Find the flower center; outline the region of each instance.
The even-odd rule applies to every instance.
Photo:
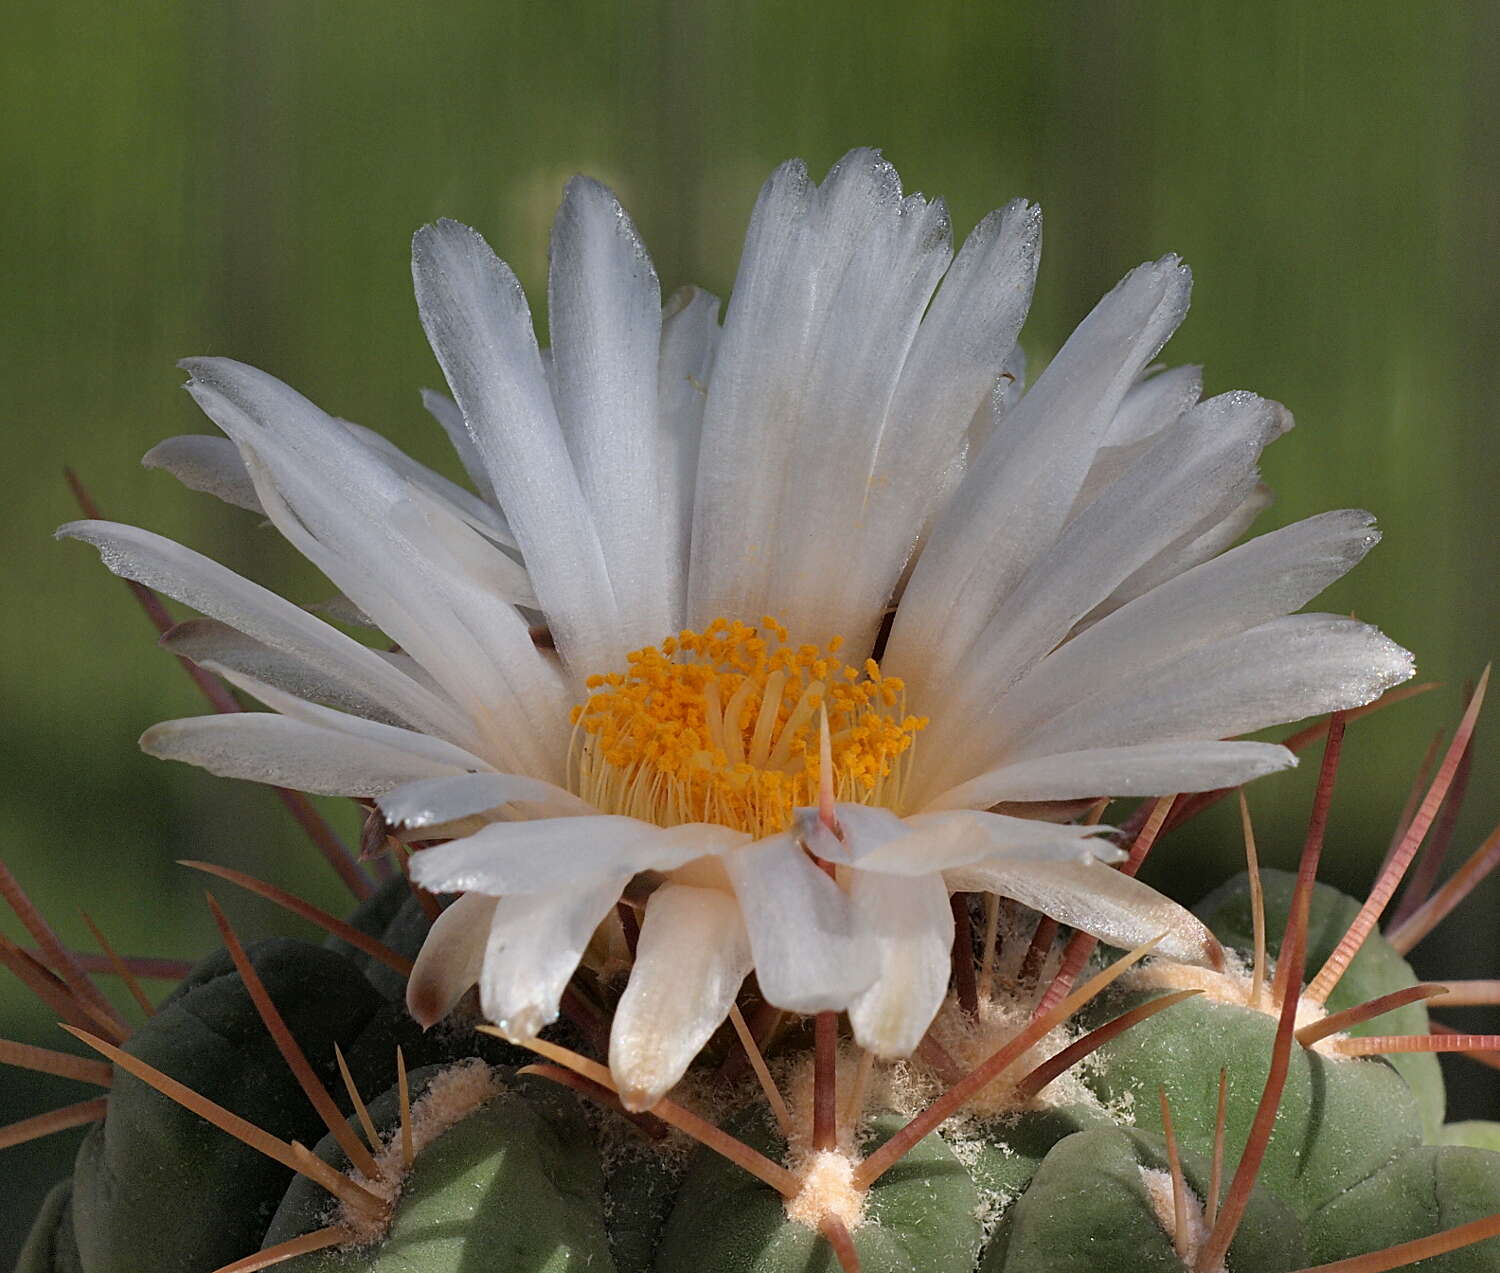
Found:
[[[795,808],[818,803],[821,711],[828,713],[834,792],[840,801],[898,806],[916,735],[928,720],[906,714],[904,683],[882,675],[873,658],[856,668],[836,657],[843,640],[835,636],[825,647],[789,645],[786,628],[768,616],[758,628],[724,618],[628,655],[628,671],[590,677],[588,700],[573,709],[574,736],[570,754],[570,782],[577,793],[598,808],[669,826],[700,820],[735,827],[759,837],[785,829]]]

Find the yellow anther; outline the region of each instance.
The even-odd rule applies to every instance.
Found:
[[[588,677],[589,698],[572,711],[575,733],[570,776],[578,793],[601,809],[670,825],[709,820],[763,836],[786,828],[794,808],[818,803],[820,774],[817,717],[826,708],[834,785],[839,800],[898,806],[914,739],[927,719],[905,713],[904,687],[898,678],[883,678],[874,659],[849,667],[836,657],[843,640],[834,636],[822,650],[811,644],[790,647],[786,628],[768,615],[757,628],[723,618],[627,656],[628,672]]]

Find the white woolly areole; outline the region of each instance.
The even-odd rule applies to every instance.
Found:
[[[950,996],[934,1023],[930,1034],[965,1074],[977,1068],[1028,1026],[1034,1006],[1034,996],[1023,994],[1014,997],[1003,991],[980,998],[977,1015],[969,1017]],[[1066,1022],[1059,1025],[1024,1052],[966,1103],[965,1112],[983,1119],[1005,1116],[1019,1109],[1014,1094],[1014,1083],[1080,1037],[1080,1031]],[[1086,1059],[1057,1077],[1027,1104],[1034,1106],[1082,1105],[1102,1110],[1099,1099],[1079,1076],[1091,1067],[1091,1058]]]
[[[799,1192],[785,1203],[787,1218],[815,1230],[829,1216],[841,1221],[850,1232],[863,1223],[865,1192],[857,1187],[854,1178],[855,1159],[839,1151],[818,1151],[807,1157],[796,1172],[802,1180]]]
[[[1174,991],[1198,988],[1209,1001],[1242,1008],[1251,1008],[1273,1019],[1279,1017],[1280,1006],[1271,993],[1275,966],[1268,966],[1259,1002],[1251,1003],[1252,976],[1235,952],[1227,950],[1228,962],[1225,971],[1219,972],[1163,960],[1149,961],[1126,974],[1120,981],[1125,989]],[[1325,1019],[1328,1014],[1326,1005],[1300,995],[1295,1017],[1295,1031]],[[1310,1049],[1330,1059],[1345,1061],[1353,1059],[1339,1050],[1336,1044],[1348,1036],[1343,1033],[1335,1033],[1313,1043]]]
[[[411,1105],[412,1148],[415,1157],[451,1127],[500,1094],[501,1087],[489,1065],[476,1058],[465,1059],[435,1075],[420,1098]],[[333,1222],[350,1233],[349,1246],[366,1246],[384,1238],[393,1216],[395,1204],[404,1188],[407,1171],[404,1163],[401,1128],[398,1122],[375,1157],[380,1176],[372,1181],[356,1170],[349,1171],[350,1179],[378,1197],[384,1205],[380,1214],[373,1216],[342,1203]]]
[[[1176,1221],[1173,1182],[1169,1171],[1141,1166],[1139,1171],[1157,1220],[1165,1234],[1178,1246],[1175,1230]],[[1210,1234],[1203,1206],[1191,1187],[1184,1183],[1185,1202],[1186,1244],[1182,1247],[1185,1267],[1196,1268],[1197,1255]],[[1203,1273],[1227,1273],[1225,1262],[1221,1260]]]

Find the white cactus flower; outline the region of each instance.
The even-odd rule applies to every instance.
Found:
[[[1184,910],[1106,865],[1118,852],[1094,828],[1016,815],[1018,807],[1232,786],[1294,763],[1282,747],[1226,738],[1366,701],[1412,674],[1411,656],[1365,623],[1297,610],[1360,559],[1378,537],[1364,512],[1329,512],[1230,548],[1262,505],[1257,456],[1291,421],[1280,405],[1241,391],[1201,401],[1194,368],[1153,372],[1152,362],[1187,310],[1190,274],[1173,256],[1136,268],[1094,309],[1024,394],[1016,338],[1030,300],[1041,240],[1038,209],[1019,200],[985,218],[955,254],[944,204],[904,194],[893,167],[861,149],[815,186],[795,161],[776,170],[759,196],[727,314],[703,291],[662,300],[650,257],[614,196],[586,178],[570,183],[552,235],[549,352],[540,351],[518,281],[474,231],[447,220],[417,233],[412,264],[422,321],[454,396],[426,400],[457,446],[477,493],[460,489],[263,373],[224,359],[190,360],[188,390],[230,440],[175,439],[147,457],[192,485],[264,513],[401,652],[384,654],[189,550],[133,527],[86,521],[62,532],[98,545],[111,569],[179,598],[210,618],[182,628],[176,647],[258,697],[272,712],[170,721],[147,731],[146,750],[241,778],[376,799],[391,825],[443,842],[414,856],[412,876],[431,890],[463,894],[434,926],[410,985],[411,1010],[430,1024],[477,981],[484,1013],[519,1038],[548,1024],[585,948],[633,879],[646,899],[634,966],[614,1021],[610,1062],[629,1104],[646,1107],[671,1087],[722,1020],[752,966],[769,1001],[797,1012],[848,1010],[857,1040],[884,1057],[913,1050],[949,983],[952,889],[999,892],[1121,946],[1167,932],[1163,949],[1184,961],[1211,958],[1214,941]]]

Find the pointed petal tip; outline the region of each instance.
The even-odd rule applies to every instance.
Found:
[[[559,1011],[555,1006],[549,1012],[537,1003],[522,1005],[511,1014],[497,1013],[486,1007],[486,1014],[507,1041],[522,1046],[539,1036],[541,1031],[558,1019]]]
[[[652,1108],[666,1095],[667,1088],[645,1087],[628,1084],[616,1077],[620,1083],[618,1094],[622,1104],[627,1112],[636,1114],[648,1112]]]
[[[92,519],[78,519],[62,524],[53,533],[54,540],[77,539],[87,542],[90,528],[100,523]]]
[[[462,222],[444,217],[419,227],[412,235],[412,255],[414,268],[443,249],[465,249],[476,250],[490,256],[495,255],[480,231]]]
[[[170,722],[161,722],[150,727],[139,736],[138,747],[148,755],[158,758],[171,758],[169,749],[165,746],[167,734],[165,727]]]
[[[423,983],[413,980],[408,983],[406,1003],[409,1014],[425,1032],[429,1030],[446,1016],[446,1010],[436,986],[429,982]]]
[[[618,198],[611,188],[595,177],[581,172],[569,177],[566,182],[559,212],[572,206],[585,199],[602,202],[615,210],[623,210]]]

